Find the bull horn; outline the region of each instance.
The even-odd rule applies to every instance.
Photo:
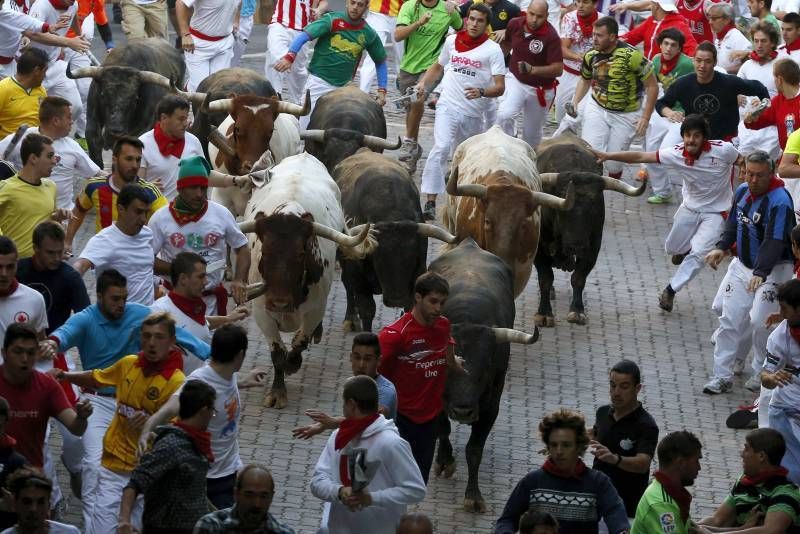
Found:
[[[212,129],[208,136],[208,141],[227,156],[232,157],[236,156],[235,149],[229,144],[227,139],[220,131],[216,129]]]
[[[567,188],[565,197],[561,198],[557,196],[541,192],[532,192],[534,202],[535,202],[543,206],[563,211],[568,211],[573,207],[575,198],[575,190],[574,185],[571,181]]]
[[[336,230],[328,226],[316,222],[312,222],[314,234],[320,237],[328,239],[335,242],[342,247],[355,247],[357,246],[367,239],[371,225],[370,224],[360,225],[361,230],[359,234],[354,236],[349,235]]]
[[[246,301],[252,300],[264,294],[267,290],[266,284],[263,282],[259,282],[257,283],[251,284],[246,287]]]
[[[305,130],[300,133],[300,138],[306,141],[310,141],[317,142],[321,143],[325,141],[325,131],[318,129],[313,129],[311,130]]]
[[[198,109],[202,106],[206,99],[207,93],[192,92],[188,92],[180,90],[175,84],[174,80],[170,79],[170,87],[172,91],[179,95],[188,100],[193,104],[196,109]]]
[[[311,109],[310,96],[310,91],[307,89],[303,106],[288,102],[280,101],[277,102],[277,112],[291,114],[297,116],[303,116],[308,115]]]
[[[228,112],[232,111],[233,105],[233,99],[227,98],[213,101],[208,104],[208,111],[215,112]]]
[[[82,67],[74,71],[71,68],[71,61],[67,64],[66,74],[67,78],[71,79],[88,78],[95,78],[101,75],[103,71],[103,67],[92,66],[86,67]]]
[[[139,76],[141,81],[155,84],[161,86],[165,88],[171,88],[171,82],[169,78],[158,73],[150,71],[140,71]]]
[[[448,178],[446,192],[452,196],[468,196],[482,199],[486,197],[487,190],[486,186],[479,184],[470,184],[458,185],[458,168],[457,166],[452,169]]]
[[[435,225],[426,223],[417,223],[418,230],[418,234],[422,236],[437,239],[449,244],[453,244],[457,242],[457,237],[451,234],[445,229]]]
[[[380,137],[368,135],[363,135],[362,145],[374,150],[395,150],[401,147],[402,141],[399,135],[396,143]]]
[[[605,185],[603,190],[611,190],[619,192],[629,196],[639,196],[643,194],[647,185],[646,181],[643,181],[639,187],[634,187],[626,183],[619,179],[612,178],[608,176],[602,176],[602,179]]]
[[[533,335],[519,330],[508,328],[493,327],[492,329],[495,335],[496,343],[506,343],[533,344],[539,339],[539,332],[538,327],[535,327]]]
[[[540,173],[540,178],[542,183],[550,185],[556,185],[558,179],[559,173]]]
[[[256,220],[249,220],[251,221],[246,221],[239,223],[239,228],[242,233],[250,233],[255,232],[256,228]]]

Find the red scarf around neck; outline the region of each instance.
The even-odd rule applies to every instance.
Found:
[[[478,47],[486,41],[489,37],[488,33],[484,33],[477,38],[473,38],[469,36],[466,30],[461,30],[456,34],[455,43],[456,52],[466,52]]]
[[[788,474],[788,470],[785,468],[780,466],[764,472],[754,477],[750,477],[746,475],[742,477],[739,481],[741,485],[746,487],[755,486],[763,483],[772,478],[786,478]]]
[[[154,139],[157,145],[159,152],[165,157],[171,155],[178,159],[181,159],[185,144],[185,138],[175,138],[167,135],[161,128],[159,122],[156,122],[154,128]]]
[[[700,154],[696,156],[690,155],[684,146],[682,155],[687,166],[693,166],[694,164],[704,152],[707,152],[711,150],[711,146],[709,141],[705,141],[702,146]]]
[[[138,359],[135,365],[143,369],[143,373],[145,377],[150,377],[154,375],[159,374],[167,380],[169,380],[176,370],[183,370],[183,357],[181,351],[175,348],[171,348],[168,356],[165,360],[158,362],[152,362],[147,359],[142,351],[138,355]]]
[[[180,210],[176,208],[176,204],[178,196],[169,203],[168,208],[173,218],[180,227],[191,222],[198,222],[205,214],[208,207],[208,203],[206,200],[203,206],[198,212],[191,213]]]
[[[597,11],[595,9],[589,17],[584,17],[576,13],[577,19],[580,29],[582,35],[587,38],[592,36],[593,26],[599,16]],[[526,31],[527,29],[527,23],[526,25]]]
[[[533,29],[529,27],[526,20],[523,20],[523,32],[529,36],[541,38],[545,37],[548,33],[547,24],[543,24],[537,29]],[[521,16],[524,17],[524,14]]]
[[[793,51],[800,50],[800,38],[796,38],[791,44],[785,44],[783,48],[787,53]]]
[[[587,468],[581,458],[577,460],[575,469],[573,473],[568,473],[558,468],[552,460],[549,457],[542,466],[543,470],[552,475],[560,478],[573,479],[579,480]]]
[[[0,439],[0,450],[12,449],[16,446],[17,442],[13,437],[5,433]]]
[[[735,23],[731,22],[720,31],[719,33],[715,34],[716,38],[721,41],[722,41],[727,34],[727,33],[733,29],[735,29]]]
[[[173,290],[168,293],[169,299],[174,303],[177,308],[196,322],[201,325],[206,325],[206,304],[202,298],[192,298],[183,296],[178,294]]]
[[[373,414],[358,418],[347,418],[340,424],[337,435],[335,439],[335,450],[341,450],[351,441],[358,436],[379,417],[379,413]]]
[[[214,456],[211,447],[211,437],[210,432],[198,429],[188,425],[183,422],[178,420],[173,422],[173,425],[181,429],[189,436],[199,453],[206,457],[210,463],[214,463]]]
[[[799,344],[800,344],[800,327],[789,327],[789,331],[792,338]],[[796,272],[800,271],[800,267],[799,266]]]
[[[763,196],[774,190],[779,188],[784,187],[784,181],[773,174],[770,183],[766,192],[761,195],[754,196],[749,191],[745,198],[745,202],[749,202],[754,201]]]
[[[654,474],[654,478],[658,481],[669,496],[678,504],[683,522],[686,522],[689,518],[692,495],[682,486],[676,483],[659,469]]]
[[[14,278],[11,283],[8,289],[5,291],[0,290],[0,298],[8,297],[9,296],[13,294],[17,289],[19,285],[18,279]]]
[[[773,60],[777,57],[778,53],[777,51],[771,51],[766,59],[761,57],[754,51],[752,51],[749,56],[750,59],[760,64],[763,64]]]
[[[660,69],[659,73],[662,75],[666,75],[670,73],[676,66],[682,54],[678,53],[670,60],[666,60],[661,54],[660,59]]]

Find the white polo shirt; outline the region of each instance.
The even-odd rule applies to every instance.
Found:
[[[177,158],[172,155],[165,156],[160,152],[154,137],[154,131],[150,130],[139,137],[144,145],[141,167],[147,170],[146,179],[151,182],[157,180],[161,181],[161,191],[166,198],[171,201],[177,196],[177,182],[180,159],[194,156],[204,156],[202,146],[198,138],[189,132],[185,132],[185,143],[181,158]]]
[[[760,82],[766,87],[769,92],[770,98],[777,94],[777,89],[774,82],[773,69],[776,60],[772,60],[762,64],[749,58],[742,66],[736,75],[746,80],[756,80]]]
[[[752,43],[737,29],[733,28],[726,33],[722,40],[715,37],[714,42],[718,52],[718,57],[717,66],[727,71],[741,63],[732,61],[730,57],[731,52],[746,50],[752,50]]]
[[[0,344],[4,338],[7,328],[14,323],[29,323],[37,332],[47,330],[48,324],[45,301],[42,295],[37,291],[21,283],[13,293],[5,297],[0,297]]]
[[[215,37],[225,37],[231,34],[233,30],[233,22],[235,14],[240,8],[240,0],[178,0],[184,3],[187,7],[194,8],[194,11],[190,21],[190,27],[208,36]]]
[[[14,57],[17,53],[23,32],[31,30],[38,32],[42,32],[46,31],[47,25],[43,22],[33,17],[17,11],[2,9],[0,12],[0,56],[7,58]]]
[[[33,17],[52,26],[56,24],[59,18],[63,15],[68,15],[70,23],[67,26],[56,31],[56,35],[65,36],[78,9],[78,2],[76,2],[66,10],[59,10],[54,7],[49,0],[36,0],[31,7],[29,14]],[[53,46],[32,42],[31,46],[40,48],[47,52],[50,62],[55,61],[61,53],[62,47]]]

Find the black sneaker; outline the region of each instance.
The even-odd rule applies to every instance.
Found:
[[[682,254],[672,255],[671,260],[672,264],[677,266],[680,265],[689,253],[686,253]]]
[[[661,309],[668,312],[671,312],[673,308],[674,302],[675,292],[671,293],[667,288],[660,295],[658,304]]]
[[[427,201],[424,208],[423,213],[423,219],[427,221],[432,221],[436,219],[436,205],[435,201]]]

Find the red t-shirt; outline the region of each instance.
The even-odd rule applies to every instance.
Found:
[[[780,93],[772,97],[770,106],[764,110],[754,122],[750,123],[744,123],[746,127],[752,129],[761,129],[770,126],[776,126],[778,132],[779,142],[781,149],[785,148],[789,135],[800,127],[800,95],[796,96],[792,99],[788,99]]]
[[[47,425],[49,417],[55,417],[64,410],[71,407],[63,390],[55,380],[46,374],[34,370],[30,381],[24,385],[12,385],[7,382],[0,367],[0,395],[8,401],[10,408],[10,415],[6,430],[6,433],[16,439],[17,443],[15,449],[27,459],[33,466],[41,468],[43,464],[43,453]]]
[[[379,335],[381,354],[380,373],[395,385],[398,401],[398,413],[417,423],[425,423],[436,417],[443,408],[443,396],[447,375],[446,350],[452,342],[449,320],[440,316],[432,326],[423,326],[414,319],[411,312],[407,312],[394,323],[382,329]]]
[[[504,41],[511,44],[512,55],[510,62],[510,69],[513,74],[521,83],[532,86],[552,87],[556,79],[526,74],[519,73],[518,61],[523,61],[533,66],[544,66],[563,61],[562,51],[560,38],[556,30],[547,22],[541,27],[532,33],[528,33],[525,14],[510,21],[506,29]]]
[[[704,10],[704,0],[698,0],[695,6],[690,8],[687,4],[686,0],[679,0],[676,4],[679,14],[685,18],[687,23],[696,42],[700,43],[704,41],[714,42],[714,35]],[[684,53],[688,54],[684,49]]]

